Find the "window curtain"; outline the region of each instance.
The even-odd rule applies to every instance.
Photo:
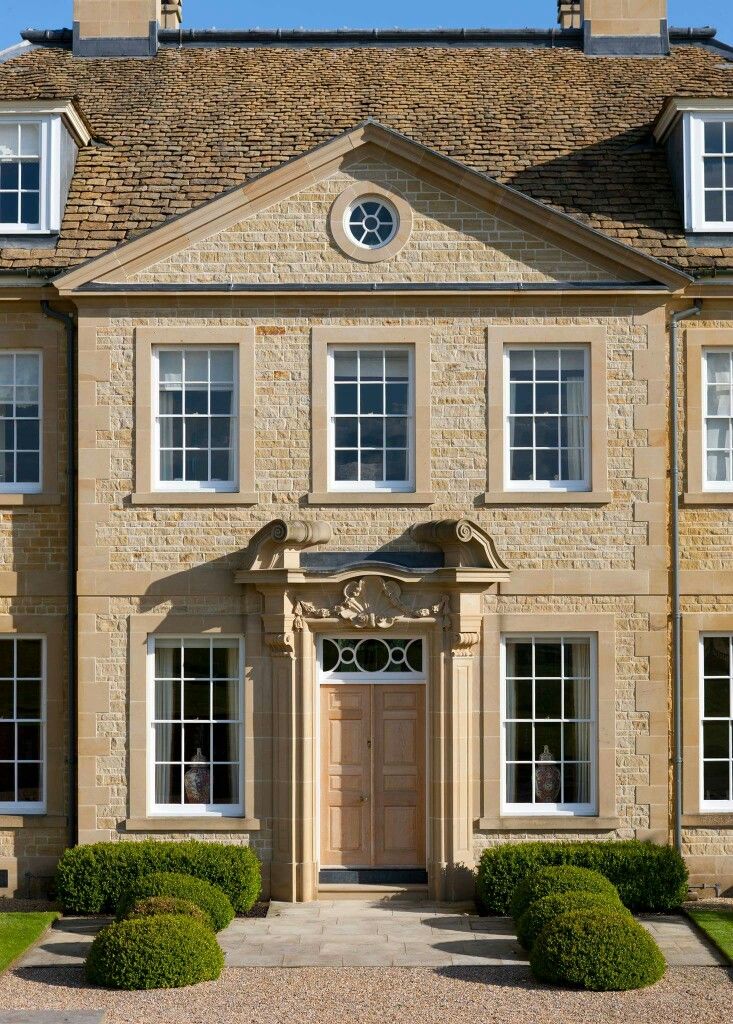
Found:
[[[174,656],[177,648],[156,645],[155,656],[155,722],[169,722],[179,717],[180,707],[176,705],[176,696],[179,691],[179,684],[173,681],[174,671]],[[179,788],[173,784],[174,773],[180,773],[180,765],[156,763],[155,772],[156,791],[155,796],[156,803],[164,804],[173,802],[172,794]],[[172,758],[174,724],[156,725],[155,732],[155,762],[170,762]]]
[[[566,802],[586,804],[591,802],[591,744],[592,740],[591,705],[591,649],[588,640],[568,644],[571,653],[570,662],[573,679],[567,681],[566,704],[569,694],[573,708],[566,708],[565,717],[581,720],[576,727],[577,741],[577,757],[579,762],[576,767],[577,788],[575,793],[566,794],[565,798]]]
[[[567,381],[566,389],[567,413],[568,475],[569,480],[583,480],[585,476],[585,435],[586,431],[585,416],[585,370],[580,379]]]

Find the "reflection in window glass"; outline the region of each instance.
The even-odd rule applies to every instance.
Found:
[[[210,349],[202,348],[177,349],[165,347],[157,351],[158,376],[156,421],[158,449],[158,473],[161,486],[184,490],[186,486],[216,490],[233,490],[236,485],[237,422],[236,377],[236,351],[218,347]]]
[[[41,126],[37,123],[0,123],[0,224],[12,226],[40,227]]]
[[[593,779],[596,751],[594,711],[594,670],[590,640],[586,637],[568,637],[558,638],[537,636],[507,639],[505,646],[505,704],[504,727],[505,757],[505,801],[507,805],[526,805],[545,810],[570,810],[593,813]]]
[[[11,637],[0,639],[0,806],[15,807],[42,808],[44,801],[44,709],[42,640]]]
[[[0,491],[40,491],[41,481],[41,354],[29,352],[1,352],[0,357]]]
[[[702,799],[704,804],[723,805],[727,807],[733,805],[733,690],[731,683],[731,645],[733,638],[729,635],[711,635],[702,637],[703,683],[702,706]]]
[[[332,376],[331,381],[332,478],[335,486],[345,489],[408,489],[412,476],[413,414],[411,351],[405,347],[370,347],[361,349],[334,348],[331,353]]]
[[[704,218],[706,222],[726,223],[733,222],[733,122],[707,120],[703,126],[703,186]]]
[[[704,473],[706,484],[731,485],[733,481],[733,350],[716,348],[705,351],[703,356],[704,366],[703,394],[705,461]]]
[[[241,805],[242,726],[240,648],[237,640],[213,638],[156,639],[154,643],[154,693],[151,722],[153,732],[155,805],[170,810],[214,810],[227,807],[228,812]]]
[[[537,348],[518,348],[508,350],[508,466],[510,482],[551,486],[575,486],[585,484],[588,476],[587,457],[588,434],[587,367],[587,350],[579,346],[561,349],[542,346]]]

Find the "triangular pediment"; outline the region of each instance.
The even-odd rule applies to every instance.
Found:
[[[688,282],[686,275],[537,202],[371,121],[348,133],[58,277],[55,282],[61,293],[104,290],[256,288],[268,289],[324,286],[426,284],[496,285],[593,284],[655,283],[676,291]],[[409,229],[399,247],[386,258],[370,262],[354,259],[331,228],[339,197],[373,187],[395,197],[409,215]]]

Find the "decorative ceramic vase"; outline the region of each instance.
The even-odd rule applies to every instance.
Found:
[[[535,771],[536,798],[538,802],[545,802],[552,803],[556,802],[560,793],[561,783],[560,769],[554,764],[540,764]],[[549,762],[553,760],[553,755],[545,744],[539,759],[540,762]]]
[[[204,804],[209,802],[210,782],[210,772],[208,760],[203,754],[200,746],[192,759],[192,766],[187,769],[184,774],[184,785],[186,801],[193,804]]]

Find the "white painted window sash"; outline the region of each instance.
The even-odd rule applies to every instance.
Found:
[[[24,115],[20,117],[0,117],[0,125],[27,125],[34,124],[40,126],[39,156],[40,160],[39,183],[39,223],[0,222],[0,235],[23,235],[46,234],[59,231],[62,217],[61,200],[61,136],[62,128],[60,116],[42,116]]]
[[[505,490],[524,492],[582,492],[589,491],[591,487],[591,452],[590,387],[590,348],[586,345],[559,344],[550,346],[528,345],[504,345],[503,360],[503,392],[504,416],[503,458]],[[584,474],[582,480],[514,480],[511,476],[511,419],[510,354],[515,351],[544,349],[556,351],[569,348],[581,348],[583,353],[584,435],[583,456]],[[533,441],[533,460],[537,450]]]
[[[724,637],[730,641],[731,634],[723,632],[707,631],[700,634],[699,645],[699,701],[700,711],[698,727],[699,771],[699,805],[702,812],[715,813],[733,812],[733,755],[730,723],[733,718],[733,655],[730,662],[728,680],[730,705],[728,718],[721,716],[705,716],[705,691],[704,640],[708,637]],[[704,725],[705,721],[727,721],[729,734],[728,785],[731,800],[705,800],[704,789],[704,765],[706,761],[718,761],[725,764],[726,758],[705,758],[704,735]],[[707,676],[711,679],[724,677]]]
[[[244,697],[244,638],[217,634],[212,637],[206,635],[190,636],[155,634],[148,637],[147,646],[147,688],[146,701],[148,726],[146,750],[147,766],[147,803],[149,816],[182,817],[244,817],[245,754],[244,747],[245,740],[244,727],[245,706]],[[225,804],[210,803],[206,804],[185,803],[183,789],[181,793],[181,803],[160,803],[156,802],[155,695],[155,662],[156,640],[166,641],[175,640],[182,642],[203,639],[229,640],[237,646],[239,687],[238,696],[238,773],[239,799],[237,803]],[[185,738],[181,733],[181,763],[185,765],[183,744]],[[209,681],[210,706],[213,699],[213,685],[211,677]],[[210,720],[205,722],[208,726],[213,720],[213,712]],[[183,726],[186,720],[182,717],[180,721]]]
[[[161,351],[170,352],[189,352],[197,350],[208,353],[216,353],[224,351],[224,347],[190,346],[162,346],[154,348],[152,354],[153,363],[151,376],[153,429],[151,433],[153,486],[155,491],[179,493],[203,492],[222,493],[235,493],[239,485],[238,478],[239,427],[239,351],[234,347],[225,349],[233,353],[233,366],[230,450],[230,463],[234,470],[233,479],[225,481],[215,480],[200,481],[190,480],[171,481],[161,480],[160,380],[159,357]],[[181,417],[185,420],[185,381],[181,381],[182,403],[183,403]],[[211,400],[211,379],[208,383],[209,405]],[[183,448],[183,464],[185,468],[185,453],[187,449]],[[209,423],[212,415],[209,411],[206,418]],[[210,462],[211,447],[206,452]]]
[[[561,815],[592,816],[597,815],[598,791],[598,699],[597,644],[595,635],[586,633],[571,634],[532,634],[510,633],[502,636],[500,641],[501,657],[500,713],[501,717],[500,744],[500,807],[502,815],[549,817]],[[568,642],[588,641],[590,660],[590,719],[562,719],[561,722],[590,721],[590,801],[586,803],[542,803],[534,800],[534,782],[533,787],[533,801],[525,803],[510,802],[507,798],[507,776],[506,737],[508,724],[519,721],[535,725],[539,722],[555,722],[557,719],[508,719],[506,714],[507,702],[507,643],[516,641],[523,642]],[[561,772],[565,762],[563,749],[560,760]],[[535,676],[532,680],[534,692]],[[533,730],[533,749],[535,741]],[[538,763],[535,757],[533,764]]]
[[[38,801],[0,801],[0,814],[19,814],[38,815],[46,813],[47,805],[47,653],[45,636],[34,634],[0,634],[0,640],[38,640],[41,644],[40,749],[41,766],[40,779],[42,799]],[[14,727],[25,719],[18,719],[16,706],[12,720]],[[17,668],[12,684],[17,690]],[[17,773],[18,758],[16,748],[14,764]],[[37,719],[27,719],[36,723]],[[2,720],[6,723],[10,720]]]
[[[347,352],[371,351],[371,346],[361,346],[357,343],[348,345],[333,345],[328,348],[328,388],[327,404],[328,490],[334,492],[357,493],[362,492],[407,493],[415,491],[415,370],[414,345],[392,345],[374,346],[374,352],[406,351],[408,358],[408,436],[407,445],[408,479],[404,481],[335,481],[335,398],[334,355],[336,351]],[[357,450],[357,460],[362,449],[360,445]]]

